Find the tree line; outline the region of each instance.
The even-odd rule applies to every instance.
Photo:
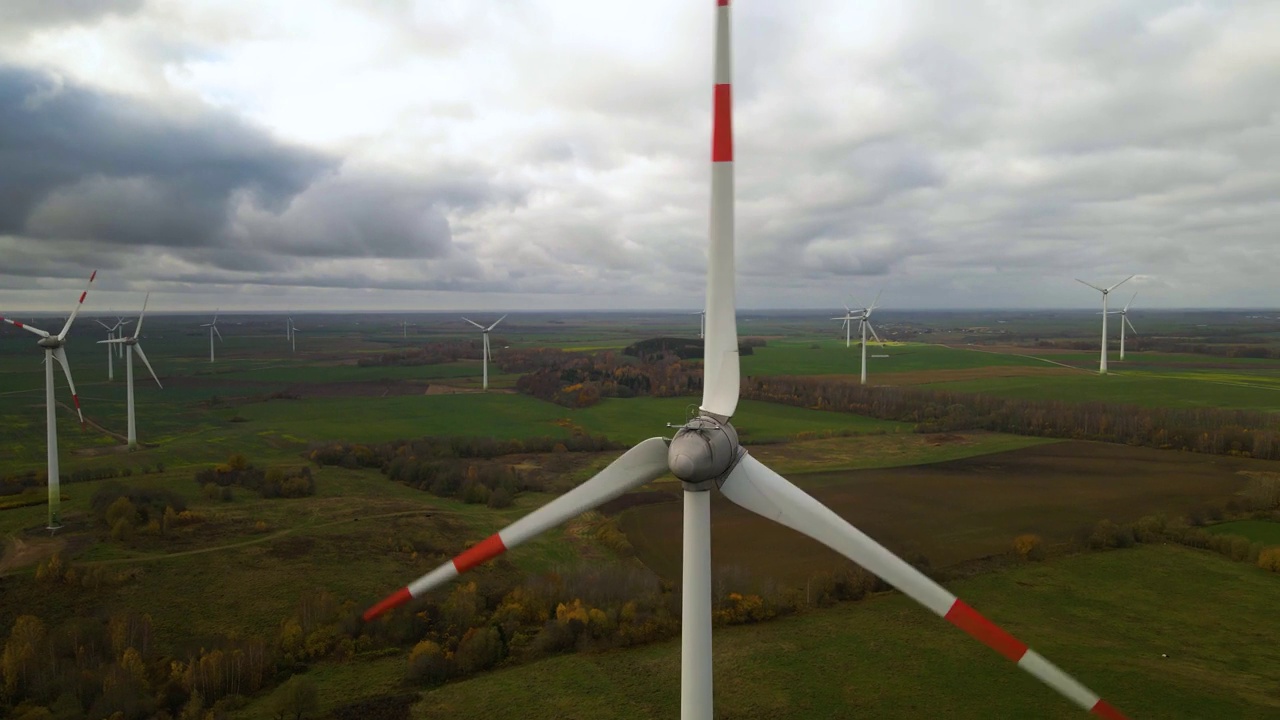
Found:
[[[870,387],[841,380],[818,377],[761,377],[745,379],[742,388],[744,397],[816,409],[850,412],[881,419],[915,423],[916,431],[925,433],[970,430],[985,430],[1024,435],[1101,441],[1157,448],[1280,460],[1280,417],[1259,411],[1212,408],[1164,408],[1115,403],[1020,399],[917,387]]]

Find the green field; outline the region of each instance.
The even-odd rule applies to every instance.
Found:
[[[1275,545],[1280,547],[1280,522],[1261,520],[1241,520],[1215,524],[1205,528],[1209,533],[1224,535],[1232,535],[1244,537],[1253,542],[1259,542],[1270,546]]]
[[[1280,577],[1206,553],[1164,545],[1068,558],[954,583],[953,588],[970,603],[1135,718],[1268,718],[1280,715],[1280,681],[1273,672],[1280,662],[1272,599],[1280,590]],[[1082,712],[995,654],[896,593],[760,625],[717,629],[715,639],[717,715],[722,717],[800,719],[864,716],[880,718],[1077,718]],[[679,704],[679,643],[674,641],[621,652],[559,657],[492,673],[427,691],[414,713],[415,718],[469,717],[578,718],[594,720],[677,717]],[[329,706],[348,700],[353,687],[393,687],[406,662],[400,657],[352,672],[344,681],[335,667],[322,669],[322,699]],[[265,717],[252,706],[241,717]]]
[[[422,436],[486,436],[509,438],[543,436],[568,437],[573,427],[629,444],[652,436],[668,436],[673,432],[666,423],[684,423],[688,406],[697,404],[698,397],[606,399],[589,408],[572,410],[523,395],[490,393],[384,398],[372,403],[369,398],[326,398],[258,403],[235,409],[255,427],[277,429],[308,440],[355,440],[371,442]],[[908,424],[874,420],[849,414],[829,412],[743,400],[734,421],[744,442],[785,439],[800,433],[845,432],[892,432],[909,430]]]
[[[968,381],[927,383],[923,387],[960,392],[989,394],[1019,399],[1090,401],[1141,405],[1156,407],[1210,407],[1275,411],[1280,410],[1280,387],[1273,389],[1150,374],[1133,374],[1114,372],[1106,376],[1087,374],[1057,374],[1038,377],[999,377]]]
[[[827,340],[799,341],[774,340],[764,347],[754,348],[753,354],[742,357],[741,371],[744,376],[856,374],[860,372],[860,349],[856,344],[846,349],[844,341]],[[993,366],[1043,366],[1042,361],[1011,355],[978,353],[921,343],[892,343],[883,348],[873,342],[868,349],[868,374],[975,368]],[[887,358],[869,357],[885,353]]]

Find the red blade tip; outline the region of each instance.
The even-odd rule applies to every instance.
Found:
[[[1127,717],[1115,708],[1105,701],[1100,699],[1093,707],[1090,711],[1091,714],[1110,720],[1127,720]]]
[[[383,614],[408,602],[412,597],[407,587],[399,590],[368,609],[363,615],[364,622],[370,621]]]
[[[96,268],[93,272],[92,270],[91,276],[89,281],[92,283],[96,276]]]

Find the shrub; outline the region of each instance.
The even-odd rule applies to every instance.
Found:
[[[1039,561],[1044,559],[1045,555],[1042,541],[1039,536],[1032,534],[1024,534],[1016,537],[1013,543],[1015,551],[1023,560],[1030,561]]]

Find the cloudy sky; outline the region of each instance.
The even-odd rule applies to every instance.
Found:
[[[0,310],[65,309],[94,267],[100,270],[89,307],[127,307],[149,288],[156,309],[444,309],[691,308],[701,305],[709,195],[712,1],[664,0],[628,4],[562,0],[281,0],[6,0],[0,7]],[[850,2],[843,0],[737,0],[734,17],[739,305],[751,308],[829,308],[885,287],[883,305],[902,307],[1083,307],[1097,299],[1072,277],[1110,284],[1129,274],[1147,307],[1280,307],[1280,3],[1272,1]]]

